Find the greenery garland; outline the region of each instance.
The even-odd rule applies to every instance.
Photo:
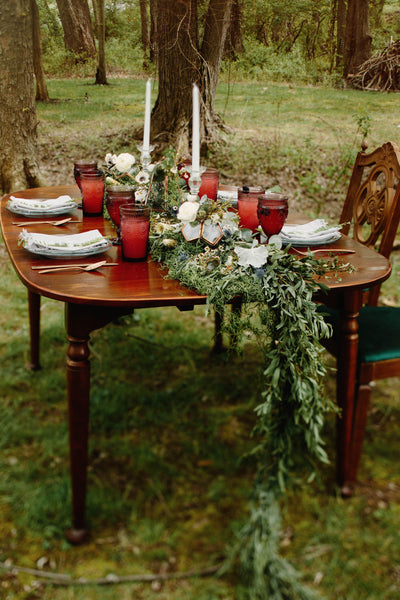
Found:
[[[280,516],[280,503],[287,488],[299,480],[301,469],[306,465],[309,481],[315,476],[318,462],[328,462],[321,434],[326,413],[336,410],[335,406],[324,394],[323,379],[326,372],[322,357],[321,338],[329,336],[329,329],[313,301],[314,293],[322,287],[317,278],[330,271],[338,272],[349,268],[334,259],[327,261],[309,255],[301,258],[282,248],[278,237],[271,238],[268,245],[259,243],[249,230],[239,228],[237,215],[230,211],[229,203],[189,197],[177,174],[175,154],[170,151],[162,164],[153,170],[153,194],[148,196],[153,207],[150,251],[152,258],[168,267],[168,277],[179,280],[181,284],[207,295],[208,305],[222,315],[226,304],[240,298],[242,311],[231,311],[231,318],[225,321],[225,328],[236,341],[244,330],[253,331],[264,354],[263,387],[261,401],[255,409],[257,420],[253,433],[256,441],[252,454],[257,460],[258,468],[254,486],[250,518],[243,528],[224,569],[232,567],[237,556],[241,558],[241,566],[251,600],[306,600],[317,596],[301,584],[299,576],[288,562],[279,556]],[[207,227],[218,234],[213,243],[207,240]]]

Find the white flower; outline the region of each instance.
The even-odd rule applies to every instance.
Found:
[[[131,167],[135,162],[135,157],[132,155],[128,153],[122,153],[115,158],[115,163],[114,163],[117,170],[121,173],[126,173]]]
[[[116,155],[111,153],[107,153],[105,157],[105,163],[109,166],[114,166],[117,159],[117,157]]]
[[[174,247],[177,245],[177,241],[171,238],[164,238],[162,242],[164,246],[169,247]]]
[[[265,246],[261,245],[257,245],[250,248],[244,248],[237,246],[234,249],[239,259],[238,262],[239,265],[244,267],[251,266],[257,268],[259,268],[266,264],[268,256],[268,250]]]
[[[135,193],[135,201],[140,203],[144,202],[146,198],[147,192],[146,190],[136,190]]]
[[[114,185],[118,185],[119,183],[118,181],[110,176],[106,176],[106,180],[105,180],[107,184]]]
[[[149,182],[150,178],[149,174],[148,173],[144,171],[140,171],[136,176],[135,179],[137,183],[142,184],[146,184]]]
[[[187,201],[180,205],[177,217],[178,219],[184,222],[188,222],[189,223],[195,221],[199,207],[199,202]]]

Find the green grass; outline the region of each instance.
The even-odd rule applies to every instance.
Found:
[[[0,247],[1,312],[0,317],[0,560],[35,569],[38,559],[49,560],[44,569],[78,577],[97,578],[113,572],[118,575],[198,568],[219,562],[246,517],[254,473],[253,461],[241,459],[252,444],[253,407],[257,401],[261,355],[252,340],[247,338],[242,357],[212,355],[213,319],[205,316],[203,307],[181,313],[175,309],[142,310],[91,335],[92,378],[88,516],[93,538],[83,547],[70,547],[62,535],[70,523],[70,502],[65,374],[65,343],[63,306],[49,299],[42,300],[42,371],[26,371],[29,339],[26,292],[9,263],[4,247]],[[210,153],[206,163],[219,165],[222,182],[264,184],[279,183],[291,193],[291,208],[338,218],[351,164],[360,142],[355,116],[368,115],[371,120],[370,147],[397,137],[397,94],[367,94],[350,90],[223,82],[219,87],[215,104],[232,130],[225,143]],[[321,482],[292,491],[285,506],[282,551],[303,574],[307,582],[331,600],[396,600],[400,594],[400,542],[398,528],[400,497],[398,478],[398,381],[379,382],[374,391],[356,498],[346,502],[335,494],[334,464],[321,468]],[[145,80],[115,79],[105,88],[80,80],[49,80],[50,95],[58,101],[38,106],[41,164],[51,184],[72,182],[72,160],[83,155],[101,159],[107,151],[136,150],[136,130],[143,122]],[[246,591],[239,586],[237,575],[165,582],[160,588],[146,584],[57,588],[24,574],[12,575],[0,570],[0,598],[11,599],[77,600],[146,599],[246,600]],[[399,304],[399,259],[395,251],[393,276],[383,286],[384,301]],[[334,421],[327,422],[325,436],[330,457],[334,460]],[[334,396],[334,371],[326,382],[330,394]]]

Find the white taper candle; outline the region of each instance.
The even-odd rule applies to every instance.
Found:
[[[143,145],[142,152],[149,152],[150,144],[150,127],[151,105],[151,81],[149,78],[146,84],[145,109],[145,117],[144,126],[143,141]]]

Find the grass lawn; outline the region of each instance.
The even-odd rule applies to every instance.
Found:
[[[203,306],[182,314],[174,308],[142,310],[91,335],[92,381],[88,514],[92,536],[87,546],[70,547],[62,535],[70,523],[70,501],[65,381],[65,340],[62,305],[44,298],[42,305],[42,371],[30,372],[25,369],[29,343],[26,291],[11,268],[4,247],[0,246],[1,313],[0,318],[0,563],[94,579],[113,573],[117,576],[182,571],[216,565],[234,540],[241,523],[246,519],[255,466],[245,454],[252,446],[253,409],[258,401],[261,355],[251,337],[245,338],[242,357],[212,355],[213,319],[205,316]],[[215,102],[231,131],[205,162],[218,165],[222,182],[249,183],[265,185],[279,183],[290,192],[291,207],[338,219],[351,165],[361,141],[357,128],[358,117],[369,118],[371,148],[389,139],[398,142],[398,95],[246,83],[221,83]],[[375,388],[356,496],[346,502],[337,495],[334,484],[334,419],[327,421],[325,437],[332,464],[321,468],[319,481],[292,491],[283,509],[282,553],[303,573],[305,581],[329,600],[395,600],[400,597],[400,489],[398,455],[399,394],[397,381],[379,382]],[[136,151],[135,129],[143,123],[145,81],[119,78],[106,87],[97,87],[84,80],[50,80],[48,84],[53,103],[38,105],[40,157],[49,184],[73,183],[72,160],[89,155],[101,161],[106,152]],[[237,572],[223,577],[192,578],[161,583],[56,586],[27,573],[14,574],[0,568],[0,599],[79,600],[140,599],[246,600]],[[393,254],[394,272],[381,293],[384,303],[399,304],[399,251]],[[330,396],[335,394],[334,363],[327,357],[331,369],[326,384]]]

